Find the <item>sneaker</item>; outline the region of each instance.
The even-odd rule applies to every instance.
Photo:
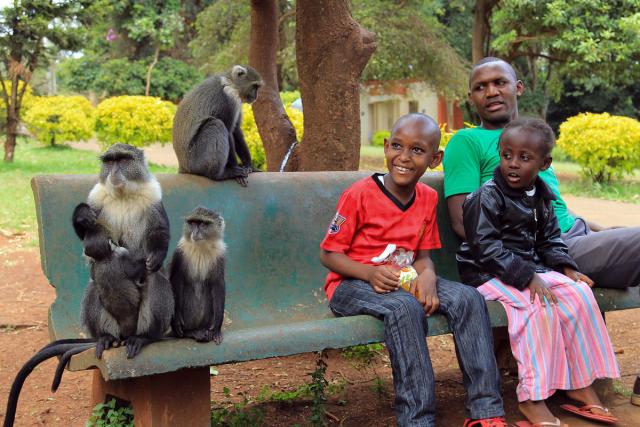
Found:
[[[633,405],[640,406],[640,375],[638,375],[635,381],[633,389],[633,393],[631,397],[631,402]]]
[[[495,418],[475,419],[466,419],[462,427],[508,427],[505,417],[493,417]]]

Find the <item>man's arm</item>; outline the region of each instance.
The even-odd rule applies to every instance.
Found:
[[[456,235],[462,239],[466,241],[463,220],[463,211],[462,206],[465,199],[468,193],[458,194],[451,196],[446,199],[451,225]]]

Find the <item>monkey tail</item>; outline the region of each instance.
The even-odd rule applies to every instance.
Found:
[[[95,348],[97,342],[93,341],[93,342],[82,343],[78,343],[76,347],[74,347],[66,351],[61,357],[57,366],[51,388],[51,392],[56,392],[60,384],[64,371],[73,355],[80,353],[90,348]]]
[[[27,361],[20,370],[15,378],[10,391],[7,403],[7,407],[5,412],[4,427],[12,427],[14,423],[18,400],[23,384],[34,368],[44,361],[56,356],[61,355],[78,346],[78,341],[84,341],[84,339],[78,340],[62,340],[53,342],[44,347]]]

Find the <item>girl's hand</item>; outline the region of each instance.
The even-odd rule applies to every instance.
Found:
[[[538,295],[539,302],[542,306],[546,306],[545,299],[552,304],[557,304],[558,300],[552,291],[547,287],[546,283],[536,272],[528,286],[530,291],[530,296],[531,304],[533,304],[535,300],[535,296]]]
[[[400,274],[399,271],[387,265],[380,265],[372,267],[368,281],[376,293],[388,293],[397,290],[399,287],[399,278]]]
[[[575,282],[577,282],[581,281],[585,283],[590,287],[593,287],[594,283],[592,279],[582,273],[579,272],[569,267],[565,267],[564,270],[564,274]]]

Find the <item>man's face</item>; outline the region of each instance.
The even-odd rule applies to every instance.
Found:
[[[523,93],[524,86],[522,82],[516,79],[514,73],[507,63],[499,61],[482,64],[475,68],[470,79],[469,88],[469,100],[475,107],[482,120],[482,126],[487,129],[500,129],[517,117],[517,97]]]

